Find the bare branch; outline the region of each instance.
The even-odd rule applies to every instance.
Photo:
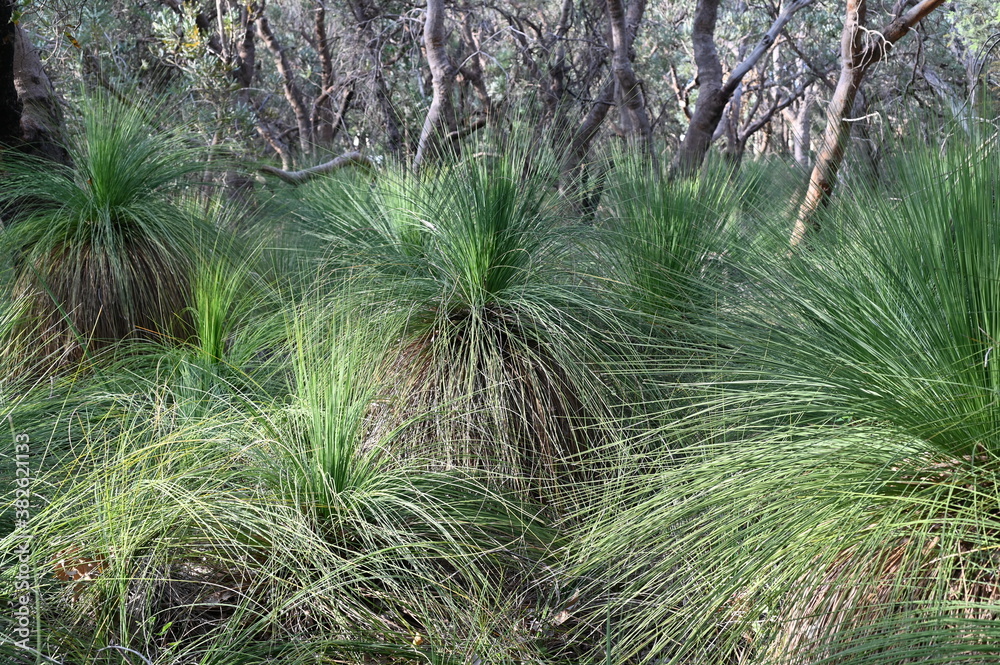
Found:
[[[296,171],[289,171],[270,166],[260,166],[259,172],[274,176],[289,184],[296,186],[304,183],[318,176],[323,175],[348,166],[357,166],[369,171],[375,169],[372,160],[357,151],[346,153],[327,162],[308,168]]]
[[[751,53],[731,73],[723,88],[723,94],[731,94],[746,75],[768,51],[774,43],[778,36],[796,12],[813,3],[816,0],[795,0],[782,11]]]

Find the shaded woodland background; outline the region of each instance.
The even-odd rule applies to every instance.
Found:
[[[567,179],[601,167],[598,151],[610,142],[626,141],[675,172],[696,173],[710,147],[736,165],[746,156],[777,156],[812,168],[845,60],[841,45],[846,18],[860,14],[867,77],[839,114],[850,122],[851,169],[877,172],[885,147],[904,134],[938,141],[942,124],[961,131],[993,90],[995,34],[1000,27],[1000,9],[988,0],[943,3],[939,0],[754,2],[609,0],[545,2],[343,2],[86,2],[3,2],[7,55],[0,60],[7,136],[37,146],[59,136],[60,108],[77,100],[83,87],[101,88],[122,99],[148,99],[172,109],[175,120],[196,129],[206,144],[221,147],[245,164],[272,162],[285,171],[315,166],[346,152],[419,164],[427,153],[458,152],[466,140],[487,128],[506,133],[518,126],[526,139],[561,151],[561,169]],[[12,101],[12,76],[21,81],[20,113],[27,115],[19,137],[13,136],[18,103]],[[928,16],[891,38],[892,25],[916,10]],[[15,32],[29,46],[15,63],[9,44]],[[232,173],[231,186],[242,187],[245,175]]]

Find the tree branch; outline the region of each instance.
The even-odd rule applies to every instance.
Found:
[[[761,39],[749,56],[732,71],[727,81],[723,86],[722,90],[724,94],[731,95],[743,78],[757,63],[766,52],[771,48],[778,36],[796,12],[814,2],[816,0],[795,0],[784,9],[775,20],[767,32]]]
[[[348,166],[357,166],[369,171],[374,170],[374,164],[371,159],[356,151],[346,153],[327,162],[308,168],[296,171],[289,171],[266,165],[259,168],[260,173],[272,175],[289,184],[296,186],[304,183],[314,178]]]

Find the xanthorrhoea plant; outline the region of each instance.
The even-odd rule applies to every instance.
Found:
[[[530,600],[533,562],[543,555],[549,537],[529,506],[492,493],[469,473],[430,473],[416,464],[401,464],[363,430],[378,429],[378,375],[369,361],[389,342],[387,336],[369,337],[347,309],[335,313],[322,312],[292,323],[288,356],[294,359],[291,405],[283,398],[272,403],[220,383],[208,410],[184,404],[203,398],[173,384],[137,376],[138,354],[116,380],[102,364],[101,398],[93,396],[97,377],[84,394],[62,398],[72,409],[51,423],[49,411],[19,409],[14,422],[32,433],[37,488],[44,488],[46,501],[32,512],[32,570],[38,572],[44,653],[74,662],[102,662],[105,647],[126,646],[160,663],[253,662],[254,655],[351,660],[363,654],[415,659],[434,650],[463,662],[475,657],[516,659],[527,646],[508,633],[526,612],[519,599]],[[42,457],[48,431],[59,454]],[[15,536],[10,536],[4,551],[11,556]]]
[[[0,204],[9,205],[15,218],[3,232],[3,245],[17,254],[15,291],[31,298],[30,314],[43,329],[42,349],[78,357],[83,350],[135,335],[187,336],[185,309],[189,303],[192,243],[205,232],[199,223],[175,204],[174,196],[189,175],[205,168],[199,153],[180,134],[154,130],[154,115],[138,103],[131,107],[99,95],[85,98],[82,134],[68,147],[73,166],[67,167],[32,159],[9,157],[3,166],[7,174],[0,196]]]
[[[405,314],[401,348],[390,362],[400,423],[422,413],[427,415],[399,440],[440,443],[442,461],[461,465],[471,460],[510,472],[549,473],[577,452],[586,436],[582,430],[604,408],[602,387],[588,363],[620,322],[590,289],[583,287],[572,269],[587,259],[576,243],[581,231],[567,222],[566,207],[557,200],[545,164],[536,161],[529,169],[521,151],[514,150],[501,157],[481,155],[416,176],[404,173],[384,174],[372,192],[355,198],[352,206],[341,206],[342,197],[325,206],[322,194],[310,204],[315,226],[326,223],[333,261],[376,276],[370,294],[388,311]]]
[[[726,398],[714,397],[701,415],[702,443],[686,448],[684,464],[647,475],[608,494],[620,510],[600,502],[580,549],[616,620],[619,657],[638,661],[802,663],[907,663],[946,653],[953,663],[988,660],[1000,587],[993,572],[1000,525],[995,507],[1000,488],[997,370],[992,355],[1000,324],[1000,214],[995,203],[999,156],[993,147],[957,146],[942,157],[925,152],[907,154],[891,171],[892,192],[859,193],[832,214],[826,238],[791,260],[783,254],[745,267],[755,287],[743,293],[742,305],[720,313],[718,335],[735,349],[737,361],[718,374]]]
[[[692,317],[707,314],[714,304],[719,289],[711,287],[712,277],[718,277],[720,264],[732,258],[726,256],[725,232],[735,224],[742,193],[749,187],[730,179],[730,172],[724,168],[707,170],[702,178],[691,180],[670,180],[651,170],[645,161],[633,155],[621,154],[614,158],[614,166],[609,175],[609,204],[613,215],[606,222],[610,246],[602,249],[615,251],[616,269],[615,279],[629,307],[659,325],[672,327]]]
[[[508,620],[500,612],[513,611],[505,602],[504,594],[493,592],[497,579],[523,578],[549,538],[530,507],[494,493],[467,470],[427,471],[422,460],[400,459],[392,444],[402,425],[386,420],[386,361],[398,345],[386,320],[374,315],[374,308],[342,290],[335,302],[302,306],[290,322],[294,375],[293,388],[294,402],[285,419],[264,424],[271,438],[261,451],[265,479],[297,510],[315,524],[316,533],[329,545],[329,562],[314,573],[315,586],[302,587],[302,595],[330,604],[323,619],[360,638],[408,631],[422,634],[446,652],[465,649],[504,650],[489,634],[496,628],[476,622]],[[491,596],[493,605],[469,606]]]

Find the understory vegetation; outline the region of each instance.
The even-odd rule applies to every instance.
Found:
[[[91,96],[66,167],[5,153],[0,203],[11,222],[0,231],[0,411],[3,423],[2,596],[32,609],[27,628],[12,611],[0,613],[4,663],[204,665],[342,663],[790,665],[904,663],[993,663],[1000,652],[1000,225],[1000,155],[995,136],[954,135],[945,147],[900,146],[875,174],[847,179],[805,247],[787,248],[804,173],[782,161],[711,162],[696,181],[662,177],[639,152],[606,148],[600,179],[558,183],[560,154],[523,136],[483,132],[478,148],[412,170],[392,163],[332,172],[298,186],[276,183],[234,197],[209,185],[211,172],[237,168],[172,128],[166,114]]]

